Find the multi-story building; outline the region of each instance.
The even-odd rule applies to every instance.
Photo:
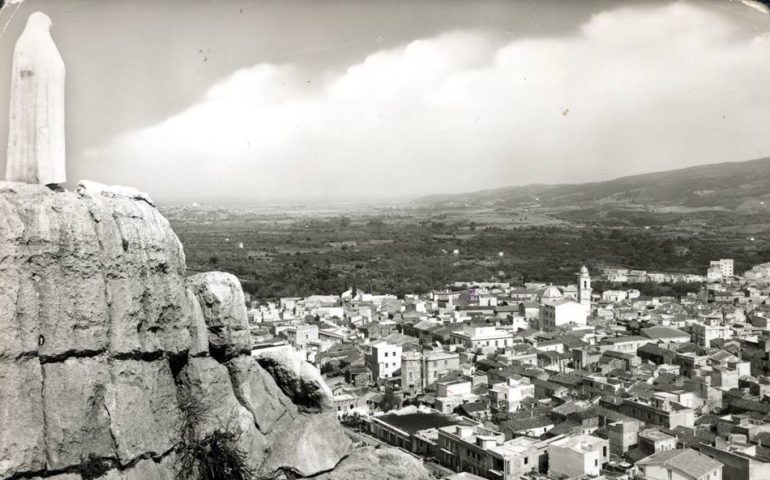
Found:
[[[608,439],[610,447],[611,454],[622,456],[633,446],[637,444],[639,429],[642,423],[634,420],[628,420],[626,421],[617,421],[612,423],[607,426]]]
[[[712,317],[701,317],[698,322],[691,325],[691,336],[693,343],[706,348],[710,348],[712,339],[727,339],[732,338],[733,334],[732,328],[728,326],[722,325],[718,318]]]
[[[669,435],[656,428],[647,428],[639,432],[637,445],[638,455],[643,458],[663,450],[672,450],[676,449],[677,440],[675,436]]]
[[[420,431],[450,426],[457,424],[469,424],[467,420],[454,416],[446,415],[434,410],[422,407],[409,406],[386,414],[373,416],[369,425],[370,433],[376,438],[409,451],[413,451],[415,447],[414,442],[415,434]]]
[[[490,470],[504,471],[505,467],[503,460],[494,458],[489,451],[490,447],[501,445],[506,437],[503,433],[488,429],[478,425],[473,426],[467,425],[456,425],[438,428],[438,445],[440,449],[439,461],[446,466],[455,471],[464,471],[476,475],[487,476]]]
[[[667,428],[674,428],[678,426],[693,427],[695,419],[694,410],[683,406],[671,400],[672,394],[658,392],[653,395],[649,402],[644,401],[637,399],[624,399],[620,409],[621,413],[637,419],[648,424],[660,426]]]
[[[442,464],[455,471],[467,472],[493,480],[518,480],[522,474],[531,471],[539,472],[547,462],[547,449],[549,444],[562,437],[542,441],[522,436],[505,442],[503,433],[477,425],[456,425],[438,428],[438,459]]]
[[[319,342],[319,331],[317,325],[303,324],[297,324],[299,325],[294,325],[282,331],[281,333],[293,346],[301,348],[313,342]]]
[[[462,379],[458,379],[450,381],[437,383],[436,388],[435,409],[441,412],[448,414],[454,412],[455,408],[461,405],[475,402],[479,400],[479,396],[472,393],[472,385],[471,381]]]
[[[567,326],[568,324],[572,324],[585,326],[587,323],[587,314],[586,307],[582,304],[567,298],[552,299],[543,300],[540,315],[540,326],[542,330],[551,331]]]
[[[430,351],[418,352],[412,351],[410,352],[404,352],[401,357],[401,368],[402,388],[415,393],[422,393],[427,386],[437,380],[442,376],[451,371],[460,369],[460,361],[459,354],[445,351]]]
[[[528,397],[535,399],[535,385],[530,383],[529,379],[525,377],[520,377],[509,377],[507,383],[499,383],[492,386],[488,393],[492,407],[495,411],[508,413],[517,411],[521,405],[521,402]]]
[[[513,335],[509,332],[504,330],[500,330],[493,326],[468,326],[459,331],[450,333],[450,343],[453,345],[461,345],[466,349],[474,352],[481,351],[485,349],[492,350],[496,348],[504,348],[513,345]]]
[[[721,259],[719,260],[711,261],[709,267],[717,269],[720,273],[723,278],[733,277],[734,273],[734,259]]]
[[[643,346],[653,342],[653,340],[649,338],[640,336],[621,336],[617,337],[611,337],[603,339],[598,347],[603,351],[608,350],[624,353],[636,354],[638,349]]]
[[[549,476],[563,476],[569,478],[576,478],[588,475],[599,476],[603,465],[609,461],[609,443],[607,439],[584,434],[569,436],[553,442],[548,445],[549,468]]]
[[[395,372],[401,368],[401,363],[402,347],[399,345],[391,344],[385,341],[377,341],[369,344],[365,357],[365,364],[372,372],[373,378],[376,380],[391,378]]]

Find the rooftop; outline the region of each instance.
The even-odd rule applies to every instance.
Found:
[[[684,338],[685,337],[689,339],[690,335],[680,330],[674,328],[663,326],[654,326],[652,327],[644,328],[641,330],[643,334],[649,338],[654,339]]]
[[[686,473],[689,477],[700,478],[718,468],[722,468],[723,464],[707,456],[690,449],[681,449],[679,450],[662,450],[637,462],[637,465],[660,465]]]
[[[582,434],[569,436],[553,442],[552,445],[570,449],[577,452],[586,451],[592,451],[606,443],[606,440],[592,435]]]
[[[438,428],[457,424],[461,422],[457,418],[434,411],[429,412],[421,411],[417,411],[412,413],[406,413],[400,414],[396,412],[374,417],[375,419],[392,426],[402,431],[412,434],[418,431],[433,428]]]

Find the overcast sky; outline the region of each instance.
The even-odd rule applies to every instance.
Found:
[[[81,179],[136,186],[162,202],[188,201],[242,203],[311,198],[335,200],[401,198],[532,183],[574,183],[715,162],[746,160],[770,155],[770,15],[737,1],[639,2],[599,1],[261,1],[25,0],[0,40],[0,148],[0,171],[4,171],[12,48],[29,14],[38,9],[53,18],[53,35],[67,67],[67,133],[68,173],[72,184]],[[14,5],[0,13],[0,29],[7,22]]]

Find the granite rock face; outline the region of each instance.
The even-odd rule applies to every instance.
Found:
[[[197,298],[208,332],[209,347],[212,353],[218,356],[228,358],[241,354],[250,352],[251,346],[244,296],[239,281],[231,274],[220,272],[209,272],[191,276],[187,280],[187,285]]]
[[[184,298],[185,262],[181,245],[165,218],[147,202],[112,196],[83,197],[70,193],[54,193],[42,186],[2,182],[0,188],[0,359],[16,358],[22,355],[35,355],[45,360],[104,353],[112,355],[156,354],[186,352],[190,345],[189,316]]]
[[[317,480],[359,480],[363,479],[394,480],[430,480],[432,476],[419,459],[413,457],[408,454],[396,449],[385,449],[370,447],[365,447],[356,450],[332,471],[318,476]]]
[[[44,414],[41,391],[42,387],[42,369],[37,359],[21,359],[14,361],[0,360],[0,433],[0,478],[4,478],[20,471],[37,471],[46,467],[44,429]]]
[[[253,356],[240,356],[227,363],[235,394],[240,402],[253,416],[258,429],[265,434],[269,434],[278,420],[285,416],[292,418],[296,417],[298,413],[296,406],[283,394],[269,373],[259,366]]]
[[[216,272],[187,277],[183,249],[174,232],[146,195],[131,189],[82,182],[76,192],[55,193],[42,186],[0,182],[0,384],[0,480],[29,478],[80,480],[95,462],[103,467],[102,480],[169,480],[179,478],[185,446],[223,430],[233,434],[234,446],[246,455],[251,466],[264,478],[328,475],[351,465],[357,454],[335,417],[331,392],[318,371],[289,349],[255,358],[249,355],[251,345],[242,289],[234,276]]]
[[[312,413],[334,410],[333,394],[318,370],[307,363],[298,352],[287,349],[282,350],[274,350],[258,354],[257,359],[260,365],[269,372],[283,393],[290,398],[300,411]]]

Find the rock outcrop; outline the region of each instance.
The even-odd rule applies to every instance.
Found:
[[[301,411],[312,413],[332,410],[334,406],[332,392],[323,380],[319,371],[310,365],[296,352],[292,350],[285,349],[276,351],[270,351],[258,354],[257,359],[260,365],[270,373],[282,392],[292,400]]]
[[[396,449],[385,449],[370,447],[364,447],[356,450],[339,464],[334,470],[318,476],[317,480],[357,480],[368,479],[389,480],[427,480],[432,478],[419,459]]]
[[[175,234],[147,196],[134,190],[81,182],[76,193],[55,193],[42,186],[0,182],[0,384],[0,480],[31,478],[66,480],[143,480],[196,478],[194,471],[183,470],[189,445],[224,431],[260,478],[297,478],[359,471],[361,461],[376,457],[379,466],[365,478],[392,478],[378,473],[402,468],[427,478],[422,465],[387,465],[386,451],[358,453],[336,420],[331,393],[318,371],[290,351],[274,352],[255,358],[250,355],[250,340],[242,291],[236,277],[216,272],[187,277],[183,250]]]
[[[188,288],[196,296],[207,330],[208,341],[211,354],[219,358],[231,358],[238,355],[251,353],[251,342],[243,292],[237,278],[230,274],[219,272],[209,272],[192,276],[187,279]]]

